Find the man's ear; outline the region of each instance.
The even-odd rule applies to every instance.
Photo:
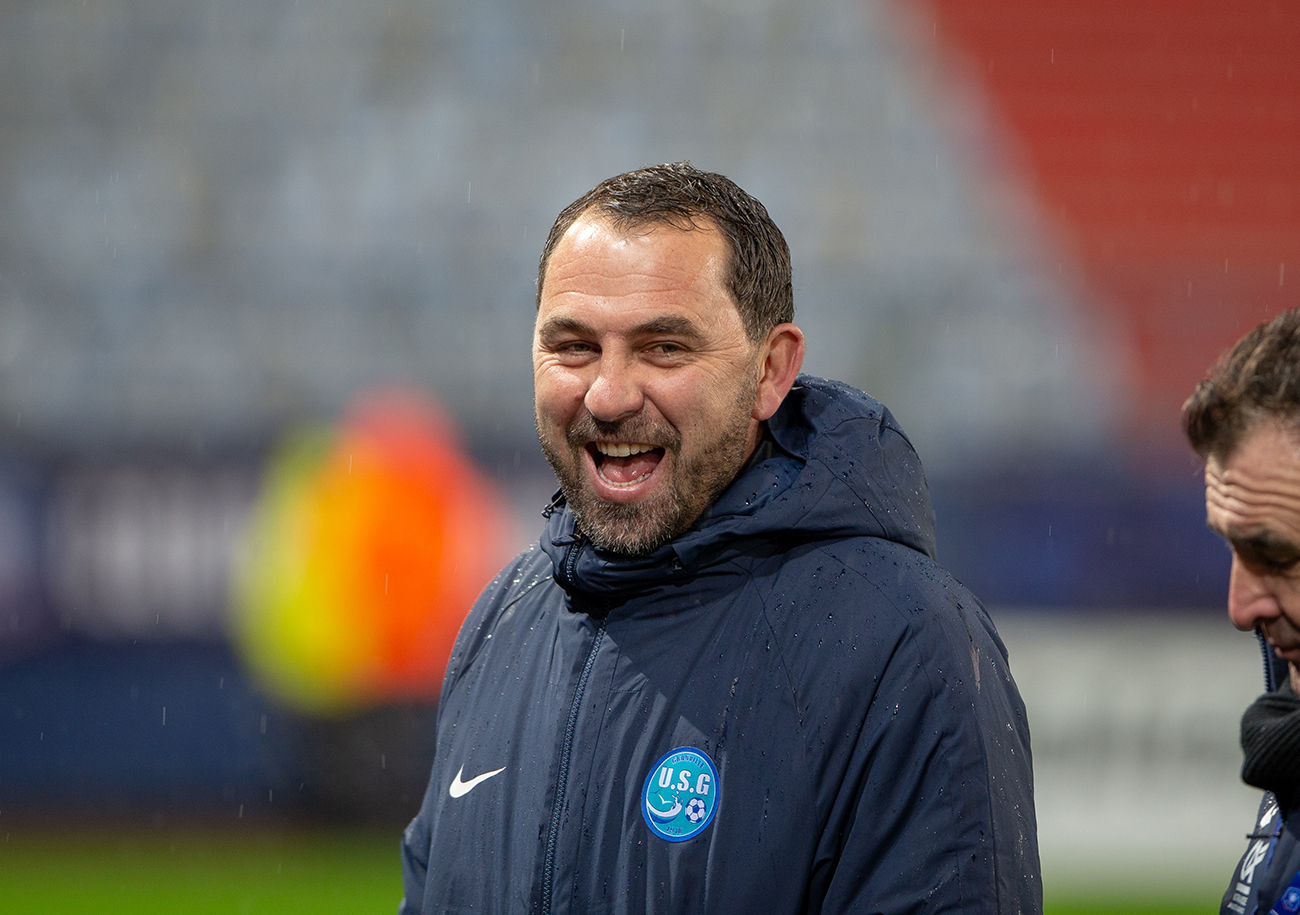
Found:
[[[802,331],[795,324],[785,323],[772,328],[761,346],[758,385],[752,417],[758,421],[765,421],[775,413],[792,386],[801,367],[805,349],[805,339]]]

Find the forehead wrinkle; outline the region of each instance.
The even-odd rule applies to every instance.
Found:
[[[615,264],[598,268],[587,265],[571,271],[558,270],[555,276],[548,276],[545,297],[557,301],[569,299],[607,299],[624,297],[635,298],[658,294],[684,295],[706,299],[711,297],[715,288],[721,291],[731,304],[730,293],[720,283],[714,281],[714,263],[711,258],[700,270],[689,270],[677,264],[669,264],[662,270],[633,269]]]
[[[1240,509],[1245,503],[1207,491],[1207,515],[1206,524],[1209,529],[1234,545],[1239,543],[1272,549],[1278,548],[1297,549],[1292,541],[1284,534],[1280,534],[1268,523],[1269,519],[1251,518],[1248,505],[1245,512]]]
[[[1206,467],[1206,492],[1207,526],[1235,546],[1240,544],[1248,548],[1257,544],[1263,550],[1265,542],[1286,550],[1297,550],[1296,543],[1300,543],[1300,489],[1283,473],[1256,474],[1239,468],[1224,468],[1212,460]]]
[[[1240,515],[1276,510],[1300,513],[1300,493],[1283,479],[1265,479],[1247,482],[1236,479],[1230,474],[1218,474],[1207,472],[1207,504],[1211,503],[1231,513]]]
[[[1265,499],[1276,498],[1280,501],[1300,503],[1300,468],[1274,465],[1270,466],[1227,467],[1216,459],[1212,458],[1206,463],[1205,476],[1207,486],[1212,486],[1234,495],[1238,493],[1257,494]]]

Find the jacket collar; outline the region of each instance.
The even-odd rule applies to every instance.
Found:
[[[846,385],[802,375],[767,427],[775,446],[769,454],[757,453],[717,501],[683,534],[648,554],[630,557],[596,549],[579,537],[569,505],[558,494],[549,507],[540,546],[552,560],[556,580],[567,592],[612,601],[681,580],[740,551],[752,550],[757,539],[779,548],[811,540],[867,535],[896,541],[934,557],[934,517],[921,464],[905,435],[887,409],[869,396]]]

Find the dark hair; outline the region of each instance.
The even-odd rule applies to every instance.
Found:
[[[1183,428],[1192,447],[1201,458],[1228,459],[1248,429],[1261,420],[1276,420],[1294,430],[1300,430],[1300,307],[1288,311],[1252,330],[1221,356],[1182,408]]]
[[[621,232],[654,224],[666,224],[685,230],[715,226],[725,238],[729,249],[726,282],[750,340],[759,342],[772,327],[794,320],[790,254],[785,239],[760,202],[723,175],[697,170],[686,161],[643,168],[607,179],[560,211],[546,240],[539,263],[536,300],[539,307],[548,263],[558,242],[578,218],[592,210]]]

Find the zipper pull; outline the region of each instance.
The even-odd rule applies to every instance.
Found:
[[[562,584],[572,586],[575,582],[574,576],[577,562],[582,548],[585,544],[585,538],[581,531],[575,531],[573,538],[566,550],[562,571],[563,580]]]
[[[562,491],[556,491],[550,502],[542,509],[542,518],[549,520],[555,512],[565,501]]]

